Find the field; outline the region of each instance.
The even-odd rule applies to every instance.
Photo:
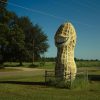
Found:
[[[44,69],[53,69],[55,66],[55,62],[44,62],[44,65],[41,64],[41,62],[34,62],[33,66],[32,63],[28,63],[24,62],[23,65],[23,67],[34,67],[32,68],[36,67]],[[76,61],[76,64],[78,68],[81,67],[100,67],[100,61]],[[3,66],[6,67],[20,67],[18,62],[6,62],[6,64],[5,62]],[[21,67],[22,67],[22,66],[21,65]]]
[[[39,66],[34,68],[27,68],[28,64],[24,63],[24,68],[22,67],[13,67],[15,68],[10,67],[10,64],[9,65],[9,67],[8,67],[4,69],[0,70],[0,100],[100,100],[100,80],[96,80],[96,81],[91,80],[87,83],[89,84],[85,84],[84,83],[85,87],[83,85],[83,87],[79,84],[80,85],[76,87],[71,89],[58,88],[51,86],[46,86],[44,82],[44,73],[45,69],[50,69],[48,70],[54,69],[54,63],[46,63],[43,67]],[[100,68],[99,64],[98,67],[93,65],[94,66],[83,66],[78,68],[78,70],[85,70],[87,69],[89,73],[87,74],[92,75],[100,75]],[[5,64],[7,67],[8,63]],[[12,63],[13,65],[15,64],[13,63]],[[16,63],[15,65],[17,65]]]

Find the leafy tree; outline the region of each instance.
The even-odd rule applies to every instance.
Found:
[[[32,40],[30,34],[32,30],[31,31],[32,27],[32,24],[28,18],[29,17],[21,17],[17,19],[16,22],[18,26],[19,24],[19,27],[23,30],[25,37],[25,47],[27,51],[27,61],[33,60],[32,59],[32,54],[33,56],[32,52],[33,53],[32,49],[33,51],[33,47]]]
[[[47,50],[49,46],[47,42],[48,40],[46,35],[38,25],[33,25],[28,17],[18,17],[15,13],[11,12],[6,9],[6,5],[8,0],[0,0],[0,59],[2,58],[1,64],[2,63],[5,61],[19,61],[20,63],[20,65],[22,65],[22,61],[32,61],[33,63],[33,53],[34,55],[35,60],[39,59],[41,54],[42,54],[47,51]]]
[[[45,35],[41,28],[37,25],[36,25],[33,27],[34,31],[34,35],[36,36],[33,36],[34,46],[34,54],[36,55],[34,55],[36,59],[40,58],[40,55],[47,51],[48,47],[49,47],[48,42],[47,44],[48,38],[46,34]]]
[[[20,65],[22,65],[22,61],[25,59],[26,53],[27,52],[24,45],[25,45],[24,39],[25,41],[25,35],[23,33],[22,29],[19,28],[18,25],[15,25],[11,28],[10,29],[7,25],[3,24],[0,24],[0,53],[2,54],[0,54],[2,58],[1,64],[2,63],[5,61],[9,61],[13,59],[15,62],[16,60],[20,62]]]
[[[34,57],[36,61],[40,56],[42,53],[46,52],[49,46],[47,42],[48,39],[47,38],[46,33],[45,35],[41,28],[37,25],[33,25],[29,19],[27,18],[29,17],[21,17],[20,19],[19,17],[18,24],[23,30],[25,35],[25,46],[27,49],[28,50],[30,59],[31,59],[33,60],[33,56],[32,56],[34,52]]]
[[[16,60],[19,60],[20,64],[21,65],[22,65],[22,61],[23,61],[26,54],[24,53],[26,53],[25,46],[24,47],[25,43],[24,43],[25,37],[21,28],[18,27],[18,25],[14,25],[10,30],[10,32],[8,40],[9,41],[8,50],[6,50],[10,52],[8,54],[12,55],[9,57]]]
[[[5,21],[1,19],[4,19],[6,11],[6,4],[7,0],[0,0],[0,22]]]
[[[0,8],[5,9],[6,5],[8,0],[0,0]]]
[[[0,54],[2,58],[1,61],[2,64],[5,60],[4,57],[5,59],[5,54],[8,43],[7,39],[8,37],[9,30],[8,26],[4,24],[0,24],[0,53],[2,54]]]

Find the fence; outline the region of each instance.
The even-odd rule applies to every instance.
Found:
[[[70,73],[63,75],[63,79],[62,80],[62,76],[60,76],[57,78],[55,74],[55,71],[47,71],[46,69],[45,74],[45,81],[46,85],[55,85],[61,87],[66,87],[71,88],[73,85],[74,87],[78,84],[79,85],[83,85],[84,83],[84,86],[86,82],[87,84],[88,78],[88,71],[80,71],[75,74],[75,79],[73,82],[72,78],[72,74]],[[65,80],[64,77],[65,77],[68,76],[67,80],[66,78]]]

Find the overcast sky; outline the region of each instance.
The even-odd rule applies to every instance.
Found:
[[[38,23],[46,34],[47,34],[50,46],[47,53],[45,53],[45,56],[51,57],[55,57],[57,53],[56,46],[55,48],[54,41],[54,36],[58,28],[62,23],[70,21],[74,26],[76,30],[77,34],[77,44],[75,50],[75,57],[85,59],[100,59],[100,0],[8,0],[8,8],[10,11],[14,11],[19,16],[28,16],[33,23],[34,24]]]

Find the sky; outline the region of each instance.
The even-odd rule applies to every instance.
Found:
[[[55,47],[54,40],[54,36],[57,30],[60,25],[66,22],[71,22],[74,26],[76,30],[77,34],[77,42],[75,50],[75,57],[81,59],[99,59],[100,61],[100,0],[8,0],[8,4],[7,8],[11,11],[16,12],[17,15],[20,16],[28,16],[34,25],[35,24],[39,24],[39,25],[47,36],[48,36],[48,42],[50,46],[48,50],[45,54],[46,57],[56,57],[57,53],[57,48]]]

